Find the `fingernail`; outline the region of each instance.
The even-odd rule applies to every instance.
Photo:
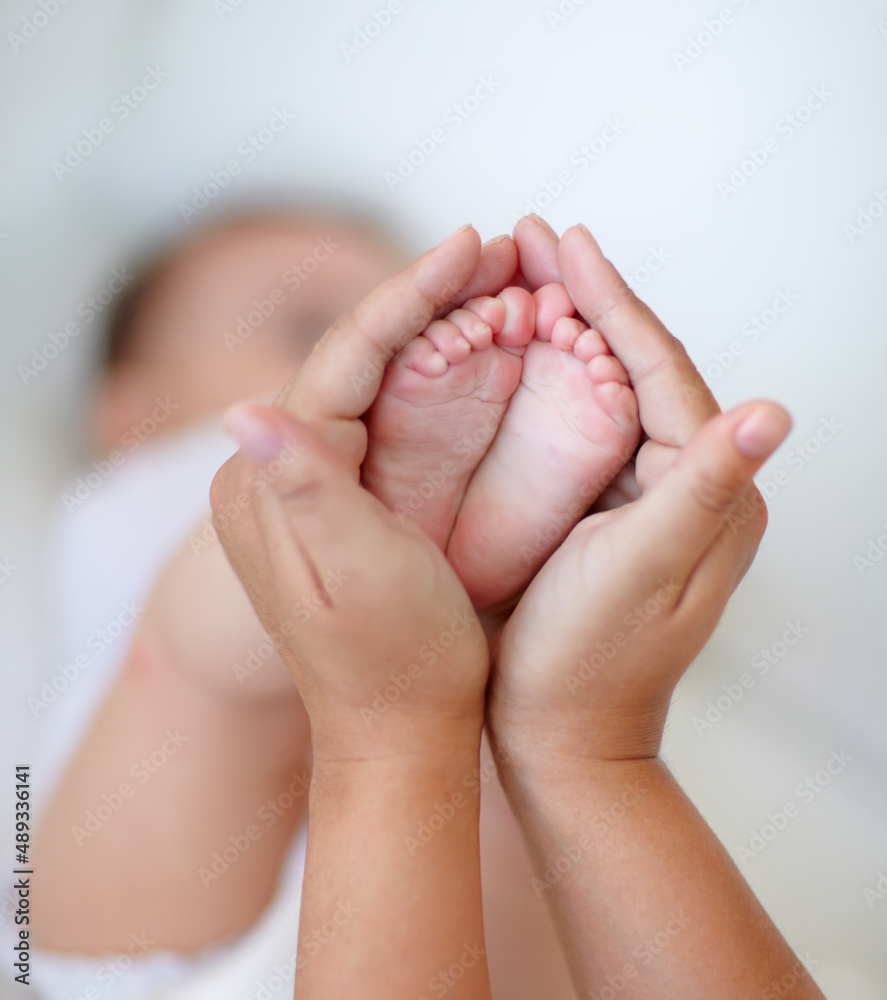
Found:
[[[495,237],[488,240],[481,245],[484,247],[488,247],[496,245],[511,239],[508,235],[501,235],[496,237]]]
[[[542,228],[545,232],[554,233],[555,232],[548,222],[536,213],[530,213],[525,217],[538,227]]]
[[[791,419],[784,409],[771,405],[758,407],[739,424],[734,432],[734,443],[738,451],[747,457],[756,460],[768,457],[786,437],[792,426]]]
[[[450,241],[468,230],[474,227],[470,224],[465,224],[455,230],[441,242],[441,245]]]
[[[240,404],[228,410],[224,416],[222,425],[225,432],[237,442],[247,457],[256,462],[268,462],[278,457],[282,452],[285,442],[279,430],[269,424],[261,414],[261,410],[253,404]]]

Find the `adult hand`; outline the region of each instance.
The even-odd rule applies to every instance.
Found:
[[[496,739],[529,735],[573,753],[606,756],[656,756],[672,687],[713,630],[727,600],[751,562],[766,524],[766,509],[751,477],[789,431],[789,416],[775,404],[755,403],[722,415],[681,345],[634,295],[584,227],[574,227],[559,241],[534,221],[515,232],[524,272],[534,281],[562,279],[581,316],[600,331],[627,370],[638,399],[640,417],[647,437],[635,460],[640,500],[582,520],[533,581],[504,629],[495,648],[489,700],[490,725]]]

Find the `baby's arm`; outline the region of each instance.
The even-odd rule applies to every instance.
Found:
[[[254,461],[262,465],[287,442],[297,442],[301,455],[257,505],[255,522],[231,526],[222,534],[226,549],[270,630],[279,631],[281,612],[324,566],[340,563],[350,582],[303,627],[280,646],[303,697],[311,720],[314,767],[297,962],[296,997],[355,996],[393,1000],[441,995],[457,982],[465,1000],[486,1000],[490,997],[484,946],[479,863],[479,750],[488,662],[486,642],[467,595],[437,546],[413,524],[404,523],[356,483],[350,469],[317,432],[278,409],[250,406],[232,412],[230,425],[244,448],[218,475],[213,489],[215,510],[236,492]]]
[[[133,933],[147,935],[155,946],[188,951],[246,929],[271,898],[285,850],[307,807],[308,725],[300,697],[207,523],[197,525],[166,569],[149,600],[121,674],[96,717],[40,822],[34,850],[43,876],[35,890],[35,938],[42,947],[66,951],[107,952],[128,948]],[[282,396],[283,406],[318,424],[359,465],[366,431],[359,419],[374,399],[386,360],[422,328],[444,303],[498,291],[513,274],[516,257],[510,239],[481,250],[476,232],[465,230],[406,269],[335,324]],[[280,628],[302,625],[345,580],[333,565],[281,614]],[[219,526],[249,519],[275,470],[272,465],[230,497],[216,515]],[[215,857],[239,852],[234,864]],[[99,825],[88,817],[108,813]]]
[[[187,543],[169,565],[147,603],[124,666],[40,821],[35,852],[42,876],[35,888],[35,933],[45,949],[99,953],[127,950],[134,934],[145,934],[155,947],[189,951],[245,930],[268,903],[275,886],[284,853],[307,808],[309,730],[300,697],[276,653],[240,686],[231,666],[245,663],[248,650],[274,650],[217,541],[195,553]]]

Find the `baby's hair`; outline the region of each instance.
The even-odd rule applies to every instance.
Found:
[[[107,372],[116,371],[134,357],[139,339],[138,325],[148,303],[163,286],[170,274],[197,248],[220,235],[263,227],[304,228],[331,226],[361,235],[391,251],[394,257],[406,260],[408,256],[406,241],[390,227],[367,211],[336,208],[312,208],[274,207],[243,211],[213,220],[188,238],[171,240],[130,268],[136,277],[117,298],[109,313],[101,360],[101,368]]]

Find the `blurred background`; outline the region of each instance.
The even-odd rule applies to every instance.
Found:
[[[0,580],[3,656],[3,775],[31,759],[38,730],[26,699],[59,669],[47,581],[48,524],[64,515],[62,488],[93,455],[87,446],[88,403],[117,272],[214,218],[258,204],[341,204],[376,215],[418,252],[469,220],[486,239],[509,230],[520,216],[535,210],[559,230],[583,220],[639,293],[682,340],[724,407],[758,395],[778,399],[792,411],[796,429],[759,476],[772,511],[769,535],[716,634],[677,691],[665,757],[830,998],[887,998],[887,391],[887,6],[882,0],[673,0],[533,0],[523,4],[347,0],[327,5],[290,0],[6,0],[0,15],[0,132],[4,141],[0,203],[0,426],[2,430]],[[11,795],[2,795],[3,842],[12,828]]]

